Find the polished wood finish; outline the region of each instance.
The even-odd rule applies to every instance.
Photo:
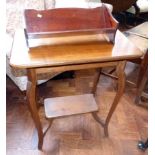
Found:
[[[94,96],[93,98],[93,94],[83,94],[85,95],[81,95],[69,96],[63,97],[49,98],[45,99],[44,103],[45,107],[45,114],[47,118],[53,118],[65,116],[80,114],[88,113],[91,112],[99,110],[97,105]]]
[[[118,62],[116,61],[117,62],[112,62],[96,63],[88,63],[84,64],[72,65],[60,66],[54,67],[56,66],[52,67],[40,68],[36,68],[36,73],[40,74],[43,73],[56,73],[56,72],[60,73],[65,71],[74,70],[81,70],[93,68],[106,67],[112,66],[116,66]]]
[[[26,43],[25,36],[23,30],[17,32],[14,39],[14,43],[11,56],[10,62],[11,66],[21,68],[43,67],[52,66],[70,65],[73,64],[90,63],[101,62],[110,61],[125,60],[123,59],[129,60],[141,57],[144,54],[131,42],[119,31],[117,31],[114,46],[112,43],[106,42],[98,42],[98,41],[91,43],[64,45],[58,46],[58,45],[35,47],[37,48],[28,48]],[[19,42],[20,40],[20,44],[19,46]]]
[[[29,107],[30,112],[31,112],[32,119],[33,119],[37,130],[39,142],[38,143],[38,148],[40,149],[42,148],[43,140],[43,133],[41,124],[38,112],[36,96],[36,86],[37,78],[35,72],[35,70],[34,69],[31,69],[27,70],[28,79],[27,88],[26,94]]]
[[[68,34],[70,35],[74,32],[94,32],[98,33],[101,31],[105,32],[107,28],[108,32],[110,30],[115,32],[117,28],[118,23],[114,19],[104,4],[103,3],[101,7],[93,8],[59,8],[48,10],[25,10],[24,14],[25,14],[26,31],[28,38],[32,38],[39,37],[37,36],[43,37],[44,35],[49,36],[57,35],[58,36],[67,32],[66,35]]]
[[[92,93],[95,95],[97,89],[97,85],[99,81],[101,70],[101,68],[97,68],[99,69],[96,69],[96,72],[95,77],[93,83]],[[107,64],[106,62],[105,64]],[[109,65],[108,64],[108,66],[109,66]],[[103,66],[102,65],[102,67],[103,67]]]
[[[123,61],[119,62],[116,68],[116,72],[118,77],[118,89],[112,105],[109,111],[109,115],[108,113],[105,123],[105,135],[109,136],[108,135],[108,128],[109,122],[111,118],[114,111],[115,111],[116,107],[119,102],[120,99],[123,94],[125,86],[125,75],[124,68],[125,70],[126,61]]]
[[[91,68],[101,68],[105,66],[114,66],[117,68],[118,80],[118,90],[108,114],[104,122],[102,123],[101,117],[98,116],[97,113],[93,113],[94,118],[104,127],[105,135],[108,136],[108,128],[109,122],[116,108],[123,93],[124,88],[125,84],[125,79],[124,68],[127,60],[129,59],[138,58],[142,56],[142,52],[137,48],[129,41],[127,39],[120,31],[117,31],[114,45],[109,42],[98,42],[96,41],[92,43],[71,44],[65,45],[56,45],[44,46],[33,48],[28,49],[24,35],[24,31],[18,33],[15,37],[13,49],[11,57],[10,64],[14,67],[22,68],[26,68],[28,72],[28,77],[29,83],[28,81],[27,98],[28,98],[30,111],[36,127],[39,139],[38,148],[42,150],[43,139],[47,131],[43,132],[42,125],[41,126],[39,115],[38,115],[36,95],[36,86],[37,76],[38,72],[43,73],[51,71],[56,73],[62,71],[86,69]],[[93,92],[95,91],[99,77],[100,69],[99,70],[94,81],[94,85]],[[17,44],[20,38],[21,42],[21,47]],[[91,112],[92,112],[92,109],[87,109]],[[52,125],[50,123],[47,129]],[[80,108],[83,108],[82,104]]]
[[[116,71],[118,78],[118,89],[112,105],[107,116],[105,120],[105,122],[102,122],[100,118],[99,117],[96,112],[93,112],[92,114],[95,120],[99,123],[104,127],[104,131],[105,135],[106,136],[110,135],[108,133],[108,128],[109,122],[112,116],[112,115],[116,108],[121,96],[122,96],[123,92],[124,92],[125,84],[125,76],[124,69],[126,64],[125,60],[124,62],[122,61],[117,65],[116,70]]]

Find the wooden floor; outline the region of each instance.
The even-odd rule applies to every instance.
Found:
[[[43,152],[37,150],[37,134],[26,103],[24,95],[18,90],[9,78],[7,78],[7,155],[147,155],[147,151],[145,152],[140,151],[137,147],[137,142],[140,140],[146,140],[147,136],[147,108],[144,106],[135,105],[133,101],[135,96],[135,88],[131,86],[127,85],[126,86],[125,92],[115,112],[109,125],[109,138],[105,138],[102,127],[94,120],[90,114],[86,114],[79,116],[72,116],[64,118],[55,119],[52,126],[45,137],[43,148]],[[86,71],[77,71],[74,76],[74,78],[57,80],[51,80],[39,87],[39,93],[41,97],[60,96],[64,96],[76,94],[89,93],[93,85],[94,70],[88,70]],[[100,109],[99,114],[104,120],[115,94],[116,86],[116,82],[108,77],[101,75],[97,90],[96,98]],[[133,68],[132,64],[127,64],[127,78],[135,81],[136,77],[137,69]],[[44,128],[49,124],[44,117],[44,112],[42,107],[40,110],[40,115]]]

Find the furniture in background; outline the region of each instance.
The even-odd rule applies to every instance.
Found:
[[[137,90],[136,93],[135,102],[136,104],[140,103],[141,96],[144,94],[143,92],[148,80],[148,22],[145,22],[135,27],[124,32],[130,41],[131,40],[142,52],[143,50],[144,56],[138,59],[133,60],[132,62],[138,64],[139,64],[139,72],[136,85]],[[144,96],[147,97],[146,93]]]
[[[127,80],[125,81],[136,88],[135,100],[135,103],[138,104],[140,103],[140,100],[142,95],[147,97],[147,94],[142,92],[144,91],[144,88],[146,86],[148,77],[148,22],[145,22],[135,27],[124,32],[123,32],[129,40],[143,52],[143,56],[141,58],[135,59],[133,59],[129,62],[135,63],[133,64],[139,65],[139,73],[135,84],[131,81]],[[113,74],[116,70],[114,67],[113,69],[107,72],[103,71],[101,73],[114,79],[116,79],[118,78],[114,75]]]
[[[44,1],[42,0],[30,0],[24,1],[16,0],[14,1],[7,1],[6,4],[6,43],[6,73],[8,77],[12,80],[20,91],[20,92],[24,92],[26,90],[27,84],[27,71],[24,69],[15,69],[11,67],[10,67],[9,63],[11,55],[12,46],[13,42],[14,34],[17,29],[24,28],[23,13],[25,8],[26,9],[31,9],[44,10]],[[37,83],[40,84],[44,82],[53,77],[54,76],[47,75],[43,77],[40,77],[41,80],[38,80]]]
[[[115,18],[119,21],[119,23],[123,24],[124,26],[128,28],[130,27],[128,23],[128,17],[126,13],[126,12],[130,7],[135,6],[137,0],[122,0],[124,1],[120,0],[102,0],[102,2],[111,4],[113,7],[113,14]]]
[[[148,99],[148,94],[146,93],[144,93],[145,88],[148,81],[148,52],[145,53],[147,54],[145,54],[143,59],[140,65],[140,69],[137,82],[137,90],[136,94],[135,103],[138,104],[140,103],[141,97],[144,97]]]
[[[115,17],[119,22],[123,24],[128,28],[130,28],[144,22],[148,20],[148,0],[123,0],[125,1],[119,0],[102,0],[102,2],[108,3],[113,5],[113,13]]]
[[[138,59],[136,59],[132,62],[137,63],[138,63],[140,67],[136,85],[137,90],[136,91],[135,98],[135,102],[136,104],[140,104],[141,98],[142,96],[146,98],[148,98],[148,95],[145,93],[143,93],[144,90],[148,81],[148,22],[145,22],[127,31],[126,32],[128,36],[129,39],[139,48],[144,52],[144,56],[142,58]],[[141,141],[138,142],[138,148],[144,151],[148,148],[148,138],[145,142]]]
[[[125,14],[126,14],[128,26],[129,24],[131,28],[132,25],[132,27],[140,24],[144,22],[148,21],[148,0],[137,0],[137,2],[131,7],[127,10],[126,10]]]
[[[148,0],[137,0],[137,1],[134,6],[132,6],[126,11],[132,14],[135,14],[137,17],[141,14],[148,13]]]
[[[135,6],[133,6],[126,11],[126,14],[128,18],[128,23],[131,23],[129,24],[135,26],[147,21],[148,21],[148,0],[137,0],[137,2],[133,5]]]
[[[135,4],[137,0],[123,0],[125,1],[119,0],[100,0],[104,3],[108,3],[112,5],[113,7],[113,13],[119,13],[125,11],[130,8],[133,4]]]

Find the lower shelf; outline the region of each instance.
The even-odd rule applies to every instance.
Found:
[[[48,98],[44,100],[45,112],[46,117],[49,118],[54,118],[63,116],[67,116],[72,115],[86,113],[97,111],[98,111],[98,107],[97,105],[93,94],[86,94],[82,95],[78,95],[62,97]]]

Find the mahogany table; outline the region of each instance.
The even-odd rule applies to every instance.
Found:
[[[43,132],[38,112],[39,106],[36,99],[36,88],[37,78],[38,74],[45,73],[53,73],[53,74],[71,70],[77,70],[93,68],[98,68],[98,73],[94,81],[94,86],[91,94],[79,95],[56,98],[49,98],[44,100],[45,111],[46,117],[50,120],[59,117],[85,113],[91,112],[94,119],[98,122],[104,127],[105,135],[108,136],[108,125],[113,113],[115,110],[123,93],[125,85],[125,75],[124,71],[126,60],[129,60],[141,57],[143,53],[118,30],[117,30],[115,38],[115,43],[113,44],[110,42],[100,40],[82,43],[77,43],[69,44],[67,43],[59,45],[53,45],[43,46],[28,48],[25,37],[24,31],[23,29],[16,32],[13,45],[10,62],[10,66],[17,68],[23,68],[27,69],[28,82],[27,85],[27,99],[30,111],[37,130],[38,136],[39,137],[38,148],[42,150],[43,138],[47,131]],[[115,97],[106,119],[103,123],[97,114],[98,108],[95,99],[95,93],[100,74],[101,67],[105,67],[109,66],[115,66],[117,71],[118,79],[118,89]],[[87,36],[88,38],[91,36]]]

